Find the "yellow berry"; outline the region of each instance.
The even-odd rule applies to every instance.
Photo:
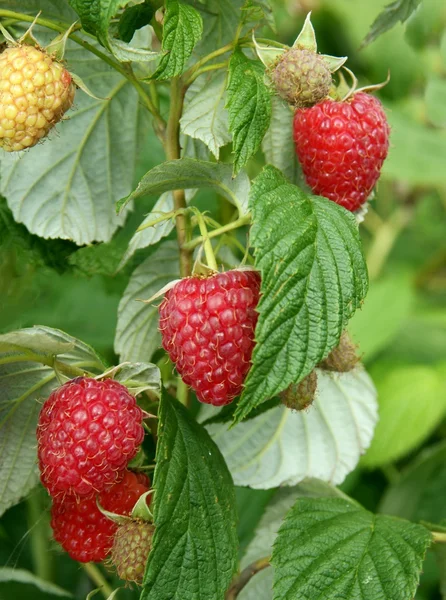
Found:
[[[63,116],[73,103],[75,88],[70,75],[64,66],[43,51],[32,46],[21,45],[8,48],[0,54],[0,147],[9,152],[19,151],[33,146],[42,138],[47,135],[49,131]]]

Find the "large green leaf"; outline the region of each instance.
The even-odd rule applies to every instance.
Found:
[[[36,424],[41,403],[58,384],[55,372],[51,366],[55,356],[60,363],[97,373],[102,372],[105,368],[101,361],[89,346],[60,331],[41,326],[0,335],[0,514],[16,503],[36,484],[38,475],[36,456]]]
[[[159,79],[168,79],[181,74],[184,68],[203,32],[203,23],[200,15],[195,8],[178,0],[166,0],[166,13],[164,17],[164,22],[162,48],[165,53],[162,57],[159,65],[153,77]]]
[[[141,600],[223,600],[237,565],[237,545],[235,497],[233,483],[221,454],[203,427],[199,425],[185,408],[176,401],[166,396],[162,398],[160,407],[155,476],[154,517],[155,530],[152,549],[147,566]]]
[[[328,484],[315,479],[307,479],[297,486],[290,488],[283,488],[278,491],[268,506],[256,529],[254,536],[241,561],[241,570],[260,559],[271,556],[275,539],[278,531],[286,514],[294,504],[297,498],[304,497],[344,497],[341,492]],[[271,600],[273,593],[273,586],[274,568],[270,566],[253,577],[239,595],[239,600]]]
[[[81,91],[77,92],[74,107],[67,114],[68,118],[59,124],[44,143],[24,153],[14,154],[3,153],[0,165],[0,189],[7,200],[16,221],[25,224],[29,231],[42,237],[71,239],[80,245],[96,241],[108,241],[117,227],[123,223],[123,217],[117,218],[113,203],[132,189],[136,159],[141,148],[140,144],[147,133],[147,124],[140,119],[141,106],[135,89],[119,74],[96,57],[73,43],[69,43],[66,57],[71,69],[82,77],[96,94],[107,99],[99,101],[89,97]]]
[[[281,405],[253,418],[238,424],[229,429],[227,423],[214,423],[206,427],[222,452],[236,484],[265,489],[286,485],[294,485],[307,477],[314,477],[337,484],[342,482],[347,474],[354,469],[361,455],[370,444],[377,419],[376,393],[373,384],[365,371],[359,368],[349,373],[337,374],[318,371],[318,384],[316,400],[307,411],[292,411]]]
[[[271,117],[271,94],[264,81],[264,68],[261,62],[248,59],[241,50],[236,50],[231,58],[229,66],[229,78],[227,92],[227,107],[229,114],[229,129],[233,136],[234,173],[238,172],[258,150],[270,123]]]
[[[162,299],[155,300],[151,305],[140,301],[149,299],[171,281],[179,278],[178,248],[175,242],[167,242],[160,246],[155,253],[148,257],[133,273],[119,305],[115,342],[115,352],[119,354],[122,361],[149,361],[159,346],[161,341],[158,329],[158,305]]]
[[[259,318],[255,334],[257,343],[254,349],[252,363],[236,415],[240,421],[256,406],[287,388],[289,384],[300,382],[338,343],[343,329],[365,296],[368,285],[367,270],[354,216],[343,208],[325,198],[309,196],[292,184],[275,167],[267,166],[255,180],[250,197],[253,220],[250,240],[255,252],[255,265],[262,275],[261,296],[258,306]]]
[[[186,158],[175,160],[167,161],[150,170],[141,180],[136,189],[131,194],[120,201],[117,206],[117,210],[122,210],[130,200],[149,194],[160,194],[164,192],[179,189],[209,188],[215,190],[238,208],[240,215],[246,214],[250,184],[248,176],[243,170],[236,178],[232,178],[232,170],[230,165]]]
[[[142,13],[140,4],[137,17],[135,15],[135,7],[130,6],[128,10],[121,15],[116,27],[113,21],[115,16],[130,3],[130,0],[69,0],[70,5],[80,17],[84,30],[96,36],[98,40],[120,60],[127,62],[132,60],[139,61],[149,61],[157,59],[160,53],[142,48],[135,48],[128,44],[135,30],[142,26],[141,19],[145,14],[145,20],[144,24],[148,24],[153,13],[152,9]],[[124,42],[121,33],[126,38]],[[122,24],[120,29],[118,24]]]
[[[246,0],[207,0],[203,3],[199,3],[195,0],[187,0],[188,4],[194,6],[199,12],[203,20],[203,33],[201,41],[197,45],[195,51],[195,56],[202,56],[208,54],[216,49],[224,46],[233,40],[242,14],[241,9]]]
[[[383,465],[400,458],[421,444],[446,415],[446,386],[443,373],[438,369],[421,365],[411,365],[405,366],[386,364],[377,367],[371,371],[378,390],[379,412],[380,417],[371,446],[362,460],[363,465],[373,467]]]
[[[380,506],[380,512],[405,518],[416,521],[424,520],[433,523],[439,523],[446,518],[446,505],[444,495],[446,488],[446,441],[434,446],[427,448],[410,464],[405,468],[397,482],[390,487],[382,499]]]
[[[363,45],[369,44],[379,36],[393,27],[399,22],[404,23],[416,9],[420,3],[421,0],[396,0],[385,7],[383,11],[378,16],[372,25],[369,32],[364,40]]]
[[[289,513],[279,531],[274,547],[272,562],[275,568],[274,600],[294,600],[298,598],[323,598],[327,600],[412,600],[417,586],[425,552],[431,541],[431,535],[425,528],[393,517],[376,516],[350,501],[334,498],[299,499]]]
[[[205,143],[218,160],[220,148],[232,140],[228,128],[228,114],[225,108],[226,88],[226,82],[227,76],[225,72],[213,72],[201,77],[191,85],[186,94],[183,114],[180,123],[182,132],[193,138],[198,139]]]
[[[430,122],[439,127],[446,127],[446,81],[437,77],[433,77],[428,81],[425,93],[426,111]]]

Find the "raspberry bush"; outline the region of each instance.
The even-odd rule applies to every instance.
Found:
[[[445,17],[435,0],[398,1],[384,8],[364,0],[344,6],[339,0],[286,3],[275,0],[22,0],[5,0],[0,7],[0,428],[0,598],[102,597],[147,600],[298,600],[306,598],[358,600],[435,600],[445,596],[446,493],[444,272],[445,174]]]

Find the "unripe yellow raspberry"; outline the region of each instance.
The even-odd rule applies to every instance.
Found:
[[[0,55],[0,147],[9,152],[19,151],[34,146],[62,117],[71,106],[74,100],[75,88],[70,74],[63,65],[41,50],[32,46],[20,45],[7,48]]]

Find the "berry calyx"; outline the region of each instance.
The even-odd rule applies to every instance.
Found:
[[[121,579],[142,584],[148,556],[152,546],[152,540],[154,529],[153,525],[147,521],[137,520],[131,520],[119,526],[114,537],[114,541],[111,553],[111,561],[114,565],[118,575]]]
[[[5,49],[0,55],[0,147],[9,152],[19,151],[36,145],[63,116],[72,105],[74,99],[75,87],[70,74],[63,65],[43,50],[33,46],[20,44]]]
[[[309,407],[313,402],[315,398],[317,387],[317,375],[315,371],[313,371],[298,384],[292,384],[285,390],[279,394],[279,396],[283,404],[289,409],[301,411]]]
[[[66,383],[52,393],[43,405],[39,418],[37,432],[39,465],[42,482],[52,496],[70,494],[85,496],[94,491],[100,492],[120,479],[121,472],[135,455],[144,437],[142,410],[137,406],[135,399],[123,385],[116,381],[109,379],[102,381],[86,377],[79,377]]]
[[[352,341],[350,337],[346,331],[344,331],[341,336],[339,344],[318,366],[322,369],[325,370],[337,372],[349,372],[356,366],[360,359],[357,353],[357,346]]]
[[[302,48],[291,48],[281,56],[277,64],[270,75],[276,91],[285,101],[296,108],[309,107],[326,98],[330,90],[332,81],[331,71],[322,57],[313,51]]]
[[[310,108],[297,110],[294,119],[294,137],[296,151],[307,183],[314,193],[330,199],[351,211],[357,210],[367,199],[379,177],[381,168],[388,152],[390,129],[382,106],[378,99],[364,92],[357,92],[346,101],[337,101],[328,99]]]
[[[249,367],[254,346],[254,332],[258,316],[256,311],[260,290],[260,274],[255,271],[232,270],[224,273],[219,273],[206,278],[192,277],[183,279],[168,291],[159,308],[162,343],[185,383],[193,388],[201,402],[221,406],[229,403],[240,394]]]
[[[79,499],[70,496],[54,498],[51,512],[51,525],[54,537],[71,557],[79,562],[100,562],[104,560],[111,550],[113,543],[113,537],[118,528],[117,524],[102,513],[97,505],[96,494],[91,494],[87,497]],[[139,497],[150,488],[150,480],[144,475],[126,471],[121,481],[99,495],[98,499],[101,506],[111,512],[121,515],[129,516]]]

